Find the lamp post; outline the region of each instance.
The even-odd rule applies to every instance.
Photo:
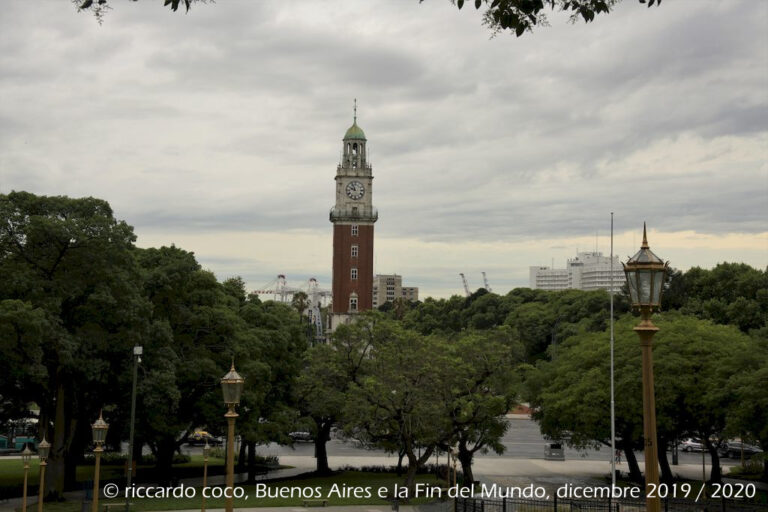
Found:
[[[47,442],[44,437],[42,441],[38,445],[38,456],[40,460],[40,480],[39,487],[38,508],[38,512],[43,512],[43,506],[45,490],[45,471],[47,464],[47,460],[50,449],[50,443]]]
[[[21,453],[21,459],[23,464],[24,472],[23,494],[22,503],[22,512],[26,512],[27,506],[27,493],[28,475],[32,453],[34,453],[26,445],[25,448]]]
[[[651,251],[647,242],[646,229],[644,223],[643,240],[640,250],[624,265],[632,306],[641,312],[641,323],[634,328],[639,337],[642,353],[642,379],[643,401],[645,477],[647,497],[651,493],[651,486],[658,488],[659,479],[654,390],[652,351],[652,339],[658,328],[651,321],[651,314],[654,308],[659,308],[666,270],[668,265]],[[646,509],[650,512],[660,512],[660,503],[657,491],[654,498],[646,498]]]
[[[92,507],[92,512],[98,512],[99,484],[100,462],[100,457],[103,450],[103,445],[105,441],[108,428],[108,424],[103,419],[101,411],[100,412],[100,416],[92,425],[93,442],[95,446],[94,451],[95,458],[94,475],[94,481]]]
[[[143,347],[136,344],[133,348],[133,353],[134,361],[132,387],[131,404],[131,410],[129,436],[128,454],[127,459],[126,489],[130,488],[131,484],[133,469],[134,431],[135,417],[137,386],[137,378],[138,364],[141,363],[141,356],[143,352]],[[126,493],[125,511],[128,512],[130,508],[130,494]]]
[[[207,485],[207,468],[209,457],[210,451],[210,447],[206,438],[205,444],[202,450],[204,461],[203,487],[205,489]],[[202,501],[201,512],[205,512],[205,500],[206,502],[205,491],[202,494]]]
[[[233,512],[233,503],[232,490],[234,487],[234,431],[235,419],[239,416],[235,411],[235,406],[239,404],[240,398],[244,385],[244,379],[236,372],[233,359],[230,371],[221,379],[221,383],[224,401],[228,408],[225,418],[227,418],[228,424],[226,473],[226,486],[229,490],[225,508],[226,512]]]

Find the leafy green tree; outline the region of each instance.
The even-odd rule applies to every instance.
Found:
[[[200,268],[192,253],[173,246],[136,250],[136,258],[143,271],[143,293],[152,304],[151,327],[145,345],[141,376],[138,383],[140,400],[136,408],[143,413],[137,417],[137,436],[150,446],[156,458],[156,463],[161,475],[169,475],[174,454],[196,427],[207,424],[210,418],[216,418],[215,427],[223,415],[218,381],[228,368],[232,356],[237,357],[239,371],[249,377],[246,381],[250,390],[260,379],[256,376],[267,372],[250,366],[258,363],[258,359],[251,360],[247,349],[248,333],[237,311],[239,300],[232,292],[232,282],[227,287],[218,282],[213,274]],[[126,402],[119,409],[129,410]],[[136,443],[138,450],[142,443]]]
[[[330,473],[326,446],[333,426],[338,424],[343,420],[342,413],[345,407],[350,386],[359,382],[362,376],[362,367],[369,355],[376,334],[381,334],[375,326],[381,319],[380,315],[366,313],[355,323],[347,325],[340,325],[332,335],[330,343],[316,345],[306,353],[304,367],[298,379],[296,393],[299,407],[303,415],[309,417],[314,424],[316,472],[320,474]]]
[[[764,450],[768,445],[768,394],[766,390],[768,386],[768,327],[752,333],[750,348],[744,353],[734,354],[738,370],[730,378],[728,382],[728,389],[734,398],[733,402],[729,404],[726,430],[729,437],[737,437],[750,440],[757,440]],[[763,472],[762,479],[768,483],[768,462],[763,454]]]
[[[731,375],[739,371],[739,361],[735,354],[749,353],[750,339],[733,327],[717,325],[673,312],[655,316],[653,321],[660,329],[654,339],[654,374],[660,461],[665,479],[671,477],[664,447],[675,439],[688,435],[704,439],[713,462],[712,481],[720,480],[718,443],[709,439],[725,439],[726,412],[729,408],[743,405],[727,386]],[[554,438],[564,438],[569,431],[568,443],[576,447],[608,445],[610,433],[609,414],[609,332],[593,333],[584,331],[568,339],[563,346],[561,355],[553,361],[541,361],[528,380],[532,405],[537,408],[534,418],[539,422],[543,433]],[[626,451],[628,459],[632,464],[631,448],[636,447],[642,434],[641,354],[636,335],[631,331],[638,319],[626,314],[615,326],[616,420],[620,446]]]
[[[449,367],[443,345],[438,338],[422,336],[415,332],[402,329],[399,325],[384,321],[374,324],[374,342],[363,367],[363,377],[351,386],[345,411],[345,428],[349,435],[368,445],[378,446],[391,451],[402,450],[408,461],[405,485],[409,490],[409,495],[413,496],[416,473],[419,467],[426,463],[437,446],[444,443],[450,435],[450,426],[442,397],[442,387],[446,383],[445,373]]]
[[[486,453],[491,450],[500,455],[506,449],[500,441],[508,427],[506,415],[518,398],[520,379],[513,369],[523,357],[523,348],[510,327],[503,326],[493,330],[464,332],[455,342],[444,342],[443,349],[446,353],[448,367],[444,369],[445,384],[441,387],[450,422],[451,438],[448,444],[456,446],[464,477],[464,484],[469,485],[474,481],[472,462],[476,453]]]
[[[32,360],[11,375],[22,400],[32,400],[40,406],[39,430],[52,444],[46,481],[47,491],[60,498],[66,484],[74,484],[74,467],[89,439],[89,424],[97,415],[100,407],[111,402],[127,363],[124,354],[147,333],[148,302],[140,294],[140,275],[133,256],[134,231],[126,223],[115,219],[108,204],[99,199],[36,196],[24,191],[0,196],[0,298],[3,302],[4,331],[16,334],[15,342],[3,343],[3,359],[11,361],[25,351],[17,344],[31,339]]]

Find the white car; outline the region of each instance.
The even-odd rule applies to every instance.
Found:
[[[688,438],[679,443],[679,447],[682,451],[689,452],[700,452],[704,451],[704,447],[700,441],[692,438]]]

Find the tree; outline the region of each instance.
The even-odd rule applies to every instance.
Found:
[[[768,327],[759,331],[755,331],[752,336],[750,347],[745,353],[735,354],[737,370],[728,381],[728,390],[736,398],[728,407],[726,431],[730,437],[739,437],[743,439],[757,440],[764,449],[768,446],[768,394],[766,390],[768,386]],[[768,463],[763,453],[763,480],[768,482]]]
[[[363,367],[364,374],[358,382],[351,385],[345,410],[345,429],[349,435],[368,445],[381,447],[390,451],[402,451],[409,462],[404,485],[409,489],[409,497],[414,495],[416,473],[419,467],[426,463],[437,446],[444,443],[450,436],[450,426],[442,398],[443,394],[442,387],[446,381],[445,374],[448,369],[444,348],[437,337],[430,336],[426,337],[387,321],[374,324],[374,342]]]
[[[448,445],[456,445],[464,476],[464,485],[471,485],[474,481],[472,463],[475,453],[486,453],[491,450],[500,455],[506,449],[500,441],[509,426],[505,416],[518,398],[520,380],[513,369],[522,358],[524,350],[510,327],[503,326],[493,330],[464,332],[457,341],[444,343],[449,365],[444,374],[447,382],[441,387],[449,416],[451,435]]]
[[[730,376],[739,372],[739,354],[749,353],[750,339],[732,326],[722,326],[674,312],[667,312],[654,318],[654,322],[660,329],[654,339],[654,372],[659,454],[664,479],[672,478],[666,459],[666,444],[689,434],[704,440],[713,462],[712,480],[719,481],[718,443],[709,439],[724,439],[727,409],[747,405],[738,401],[738,396],[728,390]],[[543,433],[554,438],[564,438],[569,431],[568,443],[576,447],[608,445],[610,437],[608,367],[609,333],[582,332],[568,339],[563,346],[561,355],[553,361],[541,362],[528,380],[532,405],[538,409],[533,416],[539,422]],[[631,331],[637,321],[633,315],[624,315],[616,325],[615,348],[616,422],[619,445],[625,450],[629,463],[634,466],[632,448],[637,447],[642,433],[641,364],[637,336]]]
[[[333,334],[329,344],[318,344],[306,352],[304,368],[298,379],[296,391],[300,412],[311,419],[314,425],[316,472],[320,474],[330,473],[326,446],[332,427],[341,421],[350,386],[359,382],[362,375],[361,368],[374,341],[374,327],[380,316],[371,313],[362,315],[355,324],[340,325]]]
[[[586,22],[592,22],[596,15],[609,13],[619,0],[474,0],[475,9],[480,9],[483,5],[487,6],[483,19],[485,24],[495,32],[509,30],[519,37],[536,26],[547,25],[547,19],[544,11],[548,9],[553,10],[557,9],[571,13],[570,20],[574,22],[581,18]],[[647,0],[648,7],[660,4],[661,0]],[[465,0],[454,0],[459,10],[463,7]],[[646,3],[646,0],[638,0],[642,4]]]
[[[31,340],[31,362],[9,375],[14,385],[2,391],[16,389],[20,399],[33,401],[40,406],[39,436],[45,435],[52,445],[46,482],[47,491],[60,497],[66,484],[74,483],[74,470],[90,435],[89,423],[95,418],[101,406],[111,403],[113,390],[118,388],[119,378],[128,368],[124,354],[147,333],[149,305],[140,294],[140,275],[133,256],[135,238],[131,226],[115,219],[108,204],[98,199],[36,196],[23,191],[0,196],[0,298],[3,302],[3,331],[15,334],[10,343],[3,342],[2,360],[12,361],[25,351],[19,344]]]

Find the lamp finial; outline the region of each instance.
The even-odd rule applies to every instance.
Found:
[[[233,371],[235,370],[234,359],[234,355],[232,355],[231,362],[231,371]]]
[[[646,249],[650,248],[649,247],[647,240],[646,229],[646,224],[644,221],[643,235],[643,239],[642,243],[641,248]]]

